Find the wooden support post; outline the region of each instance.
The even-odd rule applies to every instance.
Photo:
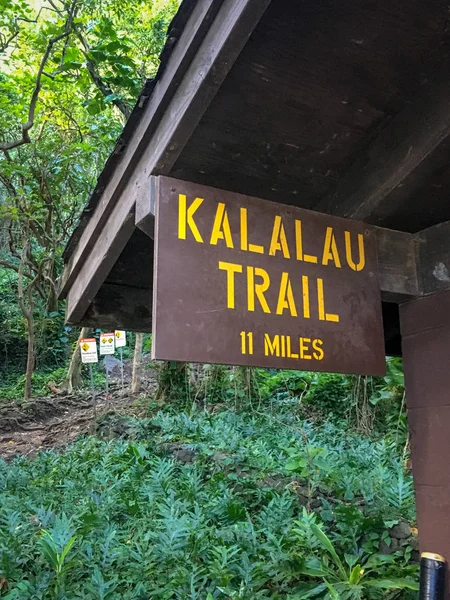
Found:
[[[420,548],[421,552],[433,552],[443,555],[449,562],[450,558],[450,472],[449,464],[450,448],[450,370],[449,356],[450,334],[450,290],[445,290],[403,304],[400,308],[400,315],[409,427],[411,438],[412,464],[415,486]],[[449,591],[445,598],[450,598]]]

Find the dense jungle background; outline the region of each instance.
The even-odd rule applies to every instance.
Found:
[[[0,0],[0,599],[186,600],[339,598],[344,599],[413,598],[417,595],[418,547],[401,361],[388,358],[386,378],[376,378],[155,362],[150,361],[151,335],[128,333],[122,372],[118,355],[95,365],[92,397],[88,371],[79,362],[78,338],[99,335],[100,330],[77,330],[64,325],[64,304],[57,299],[63,249],[146,79],[154,77],[171,19],[179,6],[177,0]],[[109,394],[105,389],[108,368]]]

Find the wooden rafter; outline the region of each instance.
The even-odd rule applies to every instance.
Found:
[[[405,183],[408,178],[422,167],[427,167],[424,171],[425,176],[429,174],[435,152],[450,136],[450,81],[446,72],[432,80],[426,81],[412,102],[387,124],[366,150],[362,152],[348,172],[340,180],[334,193],[320,202],[316,210],[330,214],[370,222],[376,212],[382,208],[390,193]]]

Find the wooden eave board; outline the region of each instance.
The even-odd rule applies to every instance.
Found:
[[[81,214],[77,225],[64,251],[64,258],[66,262],[70,257],[99,201],[105,188],[112,177],[122,157],[124,149],[140,125],[144,109],[156,85],[165,71],[174,47],[180,36],[198,0],[183,0],[168,29],[167,40],[160,56],[160,64],[156,76],[151,80],[147,80],[138,98],[131,114],[118,138],[114,149],[105,164],[104,168],[100,174],[94,190]]]

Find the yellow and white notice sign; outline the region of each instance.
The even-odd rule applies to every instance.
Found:
[[[81,357],[82,363],[97,363],[98,361],[97,347],[97,343],[95,338],[86,338],[80,340],[80,345]]]
[[[109,355],[114,354],[115,347],[114,340],[115,335],[111,332],[107,333],[100,333],[100,355]]]
[[[118,348],[126,346],[126,331],[116,330],[115,333],[115,347]]]

